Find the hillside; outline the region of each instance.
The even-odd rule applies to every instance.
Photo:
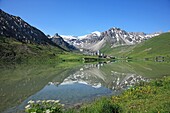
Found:
[[[58,46],[52,42],[43,32],[36,28],[30,25],[19,17],[18,16],[14,16],[9,14],[5,12],[0,9],[0,36],[9,37],[7,38],[11,37],[14,38],[19,41],[25,43],[32,43],[45,45],[49,45]]]
[[[42,60],[46,59],[50,60],[50,58],[54,58],[59,54],[63,53],[64,52],[63,50],[53,46],[46,45],[30,44],[23,43],[19,41],[14,38],[8,38],[1,36],[0,37],[0,62],[11,62],[9,63],[16,62],[27,62],[27,60],[35,59],[35,57],[37,61],[38,59],[44,61]]]
[[[140,57],[142,58],[146,57],[150,57],[161,56],[170,57],[170,33],[165,33],[159,36],[157,36],[142,43],[138,45],[128,53],[127,54],[128,56],[133,57]]]
[[[7,13],[0,9],[0,62],[18,63],[21,62],[27,62],[32,60],[35,61],[45,61],[43,60],[50,61],[51,59],[56,60],[54,59],[58,60],[59,57],[57,56],[67,53],[64,51],[70,51],[77,48],[74,48],[67,43],[62,40],[62,39],[58,41],[49,39],[43,32],[36,28],[32,26],[19,17],[18,16],[14,16]]]
[[[154,58],[160,56],[164,57],[168,57],[169,59],[170,55],[170,33],[165,33],[163,34],[162,34],[153,38],[147,40],[137,45],[125,46],[115,47],[111,49],[110,49],[109,45],[108,45],[101,49],[101,53],[102,51],[103,53],[115,56],[122,57],[126,57],[126,56],[134,58]]]
[[[42,63],[61,62],[66,61],[70,62],[74,61],[75,62],[79,61],[83,61],[84,58],[89,58],[96,59],[97,61],[98,57],[96,56],[89,56],[78,53],[76,53],[64,51],[61,49],[55,46],[47,45],[31,44],[23,43],[19,41],[14,38],[8,38],[1,36],[0,37],[0,67],[7,63],[9,64],[18,63],[36,63],[40,64]]]

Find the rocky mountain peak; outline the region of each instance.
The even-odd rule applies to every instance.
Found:
[[[54,37],[62,37],[57,33],[55,33]]]
[[[67,42],[57,33],[52,37],[51,36],[51,41],[58,45],[62,48],[63,48],[68,51],[72,51],[77,50],[77,48]]]
[[[69,43],[73,44],[76,47],[80,49],[88,50],[89,51],[97,51],[104,47],[107,44],[109,44],[109,46],[114,47],[124,45],[130,45],[137,44],[143,41],[153,37],[159,35],[159,33],[150,34],[146,34],[142,32],[126,32],[126,31],[116,27],[113,27],[103,32],[93,32],[90,34],[86,34],[88,35],[81,36],[76,39],[72,40],[67,39],[66,41]]]

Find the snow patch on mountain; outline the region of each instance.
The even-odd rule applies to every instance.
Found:
[[[93,34],[97,34],[98,37],[101,36],[101,32],[97,31],[91,33]]]
[[[87,36],[88,35],[84,35],[82,36],[78,36],[78,39],[81,40],[86,38]]]
[[[60,35],[65,41],[75,39],[77,39],[76,36],[66,35]]]

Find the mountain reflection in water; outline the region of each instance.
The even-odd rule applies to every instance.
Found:
[[[107,63],[109,64],[104,63],[92,64],[85,64],[81,66],[76,66],[72,68],[67,69],[63,69],[58,67],[54,67],[40,78],[40,82],[37,82],[34,78],[34,85],[38,86],[41,82],[41,80],[43,80],[50,75],[50,79],[46,80],[46,85],[43,86],[40,90],[36,92],[32,92],[31,96],[27,97],[20,105],[6,110],[9,111],[14,111],[14,112],[18,111],[23,110],[25,105],[27,105],[28,100],[59,100],[68,107],[69,106],[73,106],[78,103],[88,102],[93,100],[101,96],[117,95],[121,93],[123,91],[132,86],[136,83],[140,81],[148,81],[152,79],[168,75],[170,72],[169,70],[170,66],[168,63],[164,63],[144,62],[146,63],[138,62],[128,62],[130,63],[122,62],[115,62],[111,63]],[[32,90],[34,90],[34,86],[32,86]],[[61,70],[59,71],[54,71],[56,70]],[[44,70],[41,72],[44,73]],[[31,82],[32,78],[30,81]]]

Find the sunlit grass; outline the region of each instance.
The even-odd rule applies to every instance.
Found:
[[[147,58],[151,60],[155,60],[156,55],[157,56],[162,56],[166,58],[164,59],[170,61],[170,33],[165,33],[160,35],[147,40],[139,44],[130,46],[128,45],[116,47],[112,48],[108,45],[101,49],[101,53],[102,51],[103,53],[119,57],[125,57],[127,56],[134,59],[143,59]]]
[[[113,96],[110,98],[103,98],[96,101],[90,104],[82,106],[78,111],[75,109],[74,108],[75,111],[73,112],[86,113],[104,113],[102,112],[111,113],[135,113],[142,113],[146,112],[151,113],[168,113],[170,110],[170,77],[165,77],[165,78],[152,81],[150,83],[142,82],[131,88],[126,91],[120,95],[118,96]]]

